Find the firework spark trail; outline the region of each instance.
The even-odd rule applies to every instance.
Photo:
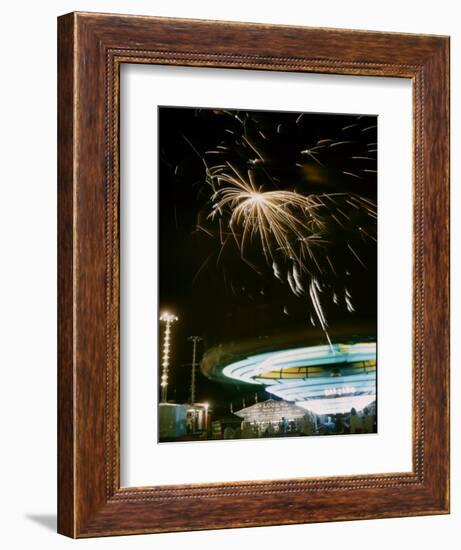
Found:
[[[334,252],[328,253],[339,233],[343,245],[360,265],[367,267],[348,240],[351,229],[355,230],[354,239],[373,240],[377,215],[375,202],[356,192],[317,192],[306,189],[301,193],[288,181],[284,182],[277,171],[272,170],[275,149],[271,154],[270,145],[284,141],[285,130],[282,124],[274,124],[272,133],[268,127],[260,128],[257,120],[252,121],[250,113],[236,113],[228,111],[234,126],[225,130],[226,138],[206,153],[202,160],[205,165],[206,181],[211,191],[209,208],[205,218],[211,223],[207,230],[197,226],[208,234],[212,233],[220,247],[217,264],[222,257],[223,249],[235,243],[241,259],[259,275],[263,272],[254,265],[252,256],[258,248],[275,279],[288,287],[292,295],[298,298],[305,297],[310,313],[308,317],[315,326],[314,316],[330,343],[327,318],[321,295],[327,292],[335,305],[344,304],[348,312],[354,311],[351,294],[344,286],[341,291],[337,284],[346,269],[332,261]],[[348,132],[369,132],[373,127],[360,128],[360,116],[357,122],[343,126],[340,139],[322,138],[300,148],[292,164],[302,171],[304,163],[316,165],[317,170],[326,170],[325,155],[345,155],[355,163],[353,170],[347,166],[337,172],[352,177],[355,186],[366,181],[367,174],[377,173],[370,164],[356,168],[357,161],[361,163],[377,162],[369,154],[375,151],[375,142],[366,143],[368,149],[356,149],[354,140],[349,138]],[[303,115],[298,115],[295,122],[297,126],[303,126]],[[284,313],[289,314],[285,305]]]
[[[309,288],[310,297],[314,306],[317,317],[324,332],[329,344],[332,349],[332,343],[327,330],[328,325],[325,316],[318,294],[319,291],[321,291],[321,288],[317,279],[313,278],[311,281]]]
[[[243,255],[248,240],[256,237],[260,239],[265,258],[273,264],[278,251],[282,250],[286,256],[296,262],[301,270],[310,271],[303,261],[307,256],[315,261],[315,248],[321,245],[326,240],[322,237],[327,217],[324,210],[339,212],[345,219],[350,220],[350,216],[338,206],[338,199],[346,200],[353,208],[362,208],[372,213],[369,201],[349,194],[337,193],[305,196],[293,191],[263,191],[256,187],[250,175],[247,182],[230,174],[216,173],[210,178],[218,180],[212,189],[216,189],[212,196],[213,203],[212,212],[207,216],[213,220],[219,215],[219,222],[227,209],[229,216],[229,225]],[[240,227],[240,233],[236,232]]]
[[[318,321],[330,344],[325,313],[320,300],[321,287],[313,271],[322,272],[315,248],[326,240],[321,236],[325,226],[326,215],[322,210],[335,210],[348,221],[351,217],[337,205],[339,200],[355,209],[363,208],[369,216],[373,211],[371,202],[349,194],[339,193],[305,196],[293,191],[264,191],[256,187],[250,172],[247,181],[231,164],[227,165],[237,176],[224,172],[220,169],[214,169],[210,178],[214,180],[212,187],[216,189],[212,196],[213,206],[208,218],[215,219],[218,215],[220,224],[223,214],[228,213],[230,226],[243,258],[248,241],[259,240],[266,260],[271,266],[275,277],[281,280],[281,274],[276,261],[280,251],[292,262],[292,267],[286,274],[288,285],[294,295],[300,297],[306,294],[302,281],[301,272],[307,273],[310,277],[309,296]],[[345,302],[349,313],[354,310],[350,296],[345,296]],[[351,246],[346,244],[361,265],[366,266]],[[307,256],[311,259],[315,270],[305,260]],[[334,272],[330,258],[326,259]]]
[[[314,211],[324,205],[319,197],[306,197],[292,191],[263,191],[256,189],[250,177],[248,183],[227,174],[212,176],[218,179],[217,189],[211,198],[214,202],[212,211],[209,217],[214,220],[219,213],[220,217],[227,206],[230,211],[229,225],[236,236],[235,228],[241,227],[240,249],[243,254],[247,240],[255,235],[259,236],[265,257],[273,261],[275,257],[275,250],[272,244],[273,239],[278,249],[284,249],[287,256],[301,260],[289,237],[294,237],[297,242],[301,243],[301,248],[310,251],[312,241],[306,237],[306,222],[296,214],[296,210],[309,216],[312,220],[312,225],[321,227],[321,220]]]

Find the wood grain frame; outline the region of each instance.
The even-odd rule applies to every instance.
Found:
[[[449,513],[449,37],[157,18],[83,13],[72,13],[58,18],[59,113],[58,118],[59,157],[58,168],[59,291],[58,366],[58,532],[71,537],[80,537],[375,518]],[[412,79],[414,112],[414,154],[413,418],[413,468],[411,472],[327,478],[121,488],[119,481],[119,124],[119,79],[121,63],[134,63],[357,75],[402,77]]]

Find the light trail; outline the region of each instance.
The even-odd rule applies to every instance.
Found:
[[[352,406],[359,410],[376,399],[376,343],[365,343],[324,345],[289,349],[253,355],[228,365],[222,371],[224,375],[238,381],[264,386],[267,392],[286,401],[292,402],[317,414],[333,414],[339,412],[349,412]],[[306,371],[307,367],[321,367],[314,376],[302,376],[302,368]],[[332,369],[336,366],[344,369],[345,374],[336,375]],[[287,378],[293,375],[294,369],[301,369],[296,378]],[[279,377],[270,379],[270,376],[279,371]],[[324,370],[325,374],[318,374]]]

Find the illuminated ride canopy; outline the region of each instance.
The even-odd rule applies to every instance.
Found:
[[[226,377],[243,382],[265,386],[265,390],[269,393],[319,415],[351,412],[351,407],[360,410],[376,400],[376,342],[363,342],[363,343],[323,345],[282,350],[252,355],[238,361],[229,364],[223,368],[222,374]]]

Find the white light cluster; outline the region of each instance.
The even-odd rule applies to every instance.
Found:
[[[327,396],[340,396],[355,393],[356,389],[354,386],[343,386],[345,387],[333,388],[326,388],[324,391],[324,395]]]
[[[364,395],[359,396],[349,396],[346,398],[328,398],[320,400],[302,401],[296,402],[297,405],[305,409],[318,415],[328,415],[349,413],[353,407],[356,411],[360,411],[371,404],[374,400],[376,396]]]

